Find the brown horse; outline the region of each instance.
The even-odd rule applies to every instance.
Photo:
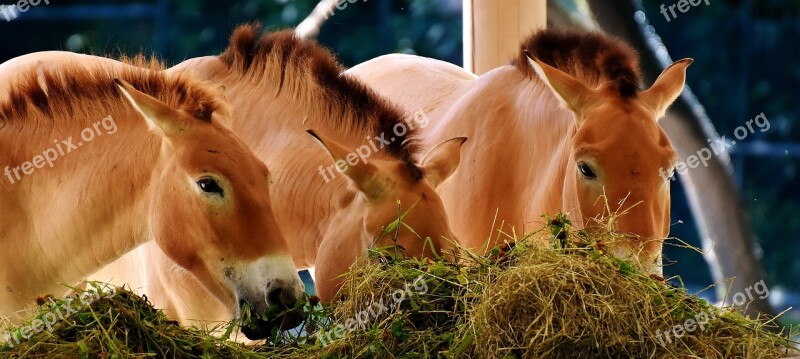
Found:
[[[64,53],[41,53],[22,56],[0,67],[0,83],[8,84],[0,94],[0,153],[6,176],[2,177],[0,204],[4,214],[0,219],[0,280],[4,285],[0,295],[0,315],[18,317],[19,311],[41,294],[63,294],[67,289],[61,284],[74,284],[142,243],[154,243],[170,261],[190,274],[232,314],[245,303],[260,313],[273,306],[291,306],[302,293],[302,285],[294,269],[286,241],[279,230],[271,208],[267,168],[228,127],[232,114],[221,92],[187,76],[167,74],[114,62],[100,67],[89,56],[70,54],[57,66]],[[301,316],[291,312],[273,322],[258,320],[255,327],[267,332],[276,326],[289,327],[296,325]]]
[[[436,60],[406,55],[386,55],[356,66],[347,72],[364,80],[381,94],[398,102],[407,109],[424,109],[435,123],[425,129],[424,137],[428,145],[453,136],[468,136],[471,140],[464,150],[465,160],[457,174],[438,189],[448,211],[456,235],[466,247],[493,246],[505,238],[496,232],[498,225],[504,223],[517,231],[541,221],[541,215],[567,211],[576,226],[591,226],[601,217],[617,218],[616,228],[628,238],[611,245],[611,252],[620,257],[637,258],[645,269],[659,274],[662,240],[669,234],[670,185],[659,172],[660,168],[672,168],[677,158],[667,136],[656,122],[682,91],[689,59],[680,60],[665,70],[650,89],[640,92],[638,61],[634,51],[625,44],[600,34],[559,33],[545,30],[527,38],[513,62],[477,77],[453,65]]]
[[[436,252],[449,251],[454,240],[442,203],[434,188],[456,170],[464,138],[446,139],[420,159],[415,137],[416,130],[428,124],[424,112],[408,117],[352,77],[340,75],[343,70],[330,53],[312,42],[295,38],[290,31],[260,35],[259,27],[243,26],[236,30],[224,54],[187,60],[169,70],[223,85],[236,113],[232,127],[269,167],[273,173],[271,195],[278,223],[284,233],[291,233],[290,251],[298,269],[314,268],[317,293],[325,301],[332,300],[340,286],[340,275],[364,255],[379,234],[401,215],[408,227],[400,226],[379,245],[388,245],[391,237],[412,256],[432,256]],[[172,314],[187,323],[190,319],[219,320],[217,307],[203,299],[209,297],[200,286],[194,286],[152,246],[142,248],[127,263],[150,262],[148,273],[131,278],[128,264],[122,263],[94,277],[139,285],[160,307],[175,308]],[[333,164],[343,165],[340,173]]]

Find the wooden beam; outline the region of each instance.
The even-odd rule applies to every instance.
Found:
[[[463,24],[464,68],[478,75],[505,64],[515,55],[522,40],[535,30],[546,27],[546,0],[463,0]]]

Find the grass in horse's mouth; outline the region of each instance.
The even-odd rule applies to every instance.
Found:
[[[288,308],[280,306],[273,306],[266,312],[259,314],[253,312],[249,304],[244,302],[240,306],[241,313],[237,321],[233,322],[228,325],[224,337],[229,337],[232,332],[237,326],[232,324],[236,323],[246,337],[253,340],[259,339],[276,338],[280,337],[281,331],[291,329],[299,325],[305,316],[304,311],[307,301],[304,297],[302,300],[298,300],[292,308]]]
[[[574,357],[701,357],[705,358],[752,357],[784,357],[796,343],[786,339],[798,333],[773,334],[774,321],[751,320],[730,309],[719,309],[660,278],[642,273],[631,263],[604,254],[605,243],[613,234],[575,232],[564,216],[556,216],[543,229],[479,256],[461,250],[454,254],[459,263],[437,260],[408,258],[394,248],[371,249],[368,263],[347,273],[339,302],[322,308],[314,297],[302,308],[308,315],[298,332],[273,332],[269,344],[249,347],[219,339],[197,329],[182,328],[155,309],[144,299],[122,290],[113,298],[98,300],[71,317],[11,348],[0,341],[0,356],[50,357],[125,357],[148,352],[159,357],[278,357],[297,358],[466,357],[549,358]],[[702,312],[714,314],[708,325],[661,344],[656,334],[680,324]],[[271,321],[277,313],[265,313],[260,319]]]

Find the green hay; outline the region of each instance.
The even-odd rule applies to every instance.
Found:
[[[87,294],[94,295],[105,286],[101,284],[91,283],[91,290],[74,289],[77,295],[56,301],[43,298],[39,299],[40,304],[31,320],[24,324],[8,330],[7,334],[28,334],[32,331],[19,332],[23,327],[43,329],[26,339],[21,336],[4,339],[0,346],[0,357],[7,358],[118,358],[141,357],[168,358],[262,358],[250,349],[240,344],[217,338],[197,329],[180,327],[177,322],[168,319],[162,311],[156,310],[147,300],[124,289],[117,289],[114,296],[101,296],[86,306],[75,304],[78,298]],[[73,308],[81,307],[78,311],[56,321],[50,330],[34,323],[38,320],[43,321],[48,313],[66,313],[65,307],[70,305],[69,300],[73,300]]]
[[[356,316],[368,302],[390,297],[392,292],[422,275],[429,289],[428,293],[403,302],[399,309],[384,316],[366,331],[352,331],[320,352],[320,357],[375,358],[461,357],[496,358],[631,357],[773,358],[785,356],[794,343],[788,339],[793,333],[773,334],[777,326],[763,318],[752,320],[729,308],[719,309],[679,288],[673,287],[660,278],[639,272],[631,263],[610,257],[601,249],[620,237],[612,232],[592,234],[572,231],[566,216],[559,215],[544,229],[493,250],[485,256],[474,256],[461,251],[459,264],[419,259],[392,258],[392,249],[372,251],[370,264],[352,269],[341,292],[346,299],[336,306],[334,317],[339,324]],[[701,312],[714,313],[707,326],[660,345],[655,330],[666,331]],[[534,240],[543,236],[550,241]]]
[[[657,277],[640,273],[633,264],[607,256],[602,249],[617,237],[613,232],[589,234],[572,230],[566,217],[560,214],[545,228],[478,257],[462,250],[451,254],[457,261],[406,258],[398,248],[371,249],[368,261],[345,274],[340,302],[322,307],[313,296],[305,308],[309,315],[300,333],[277,333],[268,344],[250,347],[218,339],[196,329],[180,328],[142,299],[122,289],[115,298],[101,299],[69,319],[11,348],[0,346],[0,357],[126,357],[144,353],[157,357],[175,357],[395,358],[539,358],[586,357],[633,357],[772,358],[798,354],[789,338],[797,333],[791,330],[777,334],[774,319],[749,319],[729,308],[717,308]],[[665,331],[701,313],[714,314],[705,326],[661,346],[655,331]]]

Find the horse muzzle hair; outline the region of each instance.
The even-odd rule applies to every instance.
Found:
[[[249,339],[254,340],[267,338],[276,330],[283,330],[290,329],[300,324],[305,317],[302,306],[297,305],[304,294],[303,284],[296,271],[293,263],[289,257],[270,257],[259,259],[250,263],[225,267],[223,271],[226,278],[230,281],[234,288],[234,294],[237,305],[236,316],[240,320],[242,333]]]

